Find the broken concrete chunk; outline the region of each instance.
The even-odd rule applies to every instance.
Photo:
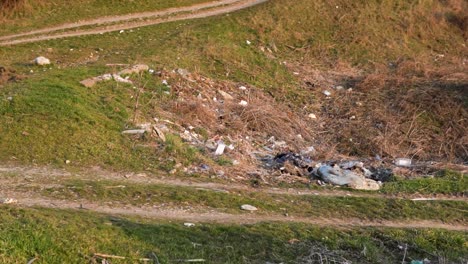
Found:
[[[144,64],[137,64],[139,65],[134,65],[133,67],[126,69],[123,70],[118,73],[118,75],[126,75],[137,74],[144,71],[148,71],[149,70],[149,66]]]
[[[37,66],[38,65],[42,66],[51,64],[50,60],[48,58],[41,56],[40,56],[36,58],[35,57],[34,62]]]
[[[145,133],[147,131],[144,129],[134,129],[132,130],[126,130],[122,132],[122,134],[126,134],[133,135],[140,134],[140,135]]]
[[[242,211],[243,210],[250,211],[255,211],[259,210],[255,207],[251,205],[245,204],[241,206]]]

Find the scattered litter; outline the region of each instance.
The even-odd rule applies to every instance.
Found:
[[[308,117],[312,119],[317,119],[316,115],[312,113],[311,114],[310,113]]]
[[[72,162],[69,160],[65,160],[65,164],[70,164]]]
[[[326,90],[322,93],[328,97],[331,96],[331,92],[327,90]]]
[[[1,198],[0,200],[0,204],[14,204],[18,202],[16,199],[10,198]]]
[[[226,146],[223,142],[219,142],[217,148],[215,152],[215,155],[219,155],[218,156],[223,154],[226,147]]]
[[[412,163],[412,160],[407,158],[397,158],[394,163],[395,163],[396,166],[405,167],[411,167]]]
[[[246,44],[249,45],[251,45],[251,41],[247,40],[246,39]]]
[[[162,84],[168,86],[168,81],[166,80],[162,80]]]
[[[328,165],[323,165],[318,167],[314,174],[316,175],[324,181],[331,184],[336,185],[343,186],[347,186],[354,189],[363,190],[380,190],[380,185],[378,182],[371,179],[367,179],[362,173],[357,172],[357,170],[344,169],[337,165],[332,166]]]
[[[239,105],[244,106],[244,107],[248,105],[248,102],[244,100],[242,100],[239,104]]]
[[[258,209],[254,206],[246,204],[242,205],[241,208],[242,210],[251,211],[257,211]]]
[[[243,91],[247,90],[247,87],[243,86],[240,86],[239,89]]]
[[[126,130],[121,133],[124,134],[128,134],[133,135],[140,134],[140,135],[145,133],[147,131],[144,129],[133,129],[131,130]]]
[[[37,66],[38,65],[42,66],[51,64],[50,60],[48,58],[41,56],[40,56],[36,58],[35,57],[34,62]]]
[[[184,226],[189,227],[193,227],[196,225],[193,223],[184,223]]]

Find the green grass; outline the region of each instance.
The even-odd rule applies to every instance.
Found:
[[[80,211],[64,211],[40,208],[25,209],[1,206],[0,211],[0,262],[5,264],[14,263],[25,263],[34,257],[39,259],[34,263],[89,263],[86,257],[98,253],[112,254],[134,259],[148,256],[153,251],[162,263],[172,263],[178,259],[204,259],[209,263],[264,263],[268,261],[275,263],[298,263],[303,258],[309,255],[313,245],[321,251],[326,248],[355,263],[396,263],[402,260],[404,251],[398,248],[408,244],[406,260],[427,258],[435,261],[440,256],[456,263],[462,263],[468,253],[466,233],[438,230],[376,229],[372,228],[344,230],[296,224],[265,223],[253,225],[232,226],[213,224],[198,224],[190,229],[177,222],[157,222],[143,219],[123,218]],[[112,260],[112,263],[137,263],[137,261],[125,261]],[[293,238],[296,242],[290,244]]]
[[[61,0],[57,1],[43,0],[36,0],[32,1],[27,1],[23,8],[7,16],[2,16],[4,12],[0,12],[0,20],[4,19],[0,28],[0,35],[4,35],[16,33],[19,31],[29,31],[35,29],[41,29],[46,27],[59,25],[65,23],[74,22],[106,16],[119,15],[149,11],[155,11],[175,7],[186,6],[209,1],[205,0],[183,0],[163,1],[159,0],[155,1],[148,0],[126,1],[109,1],[89,0],[71,1]]]
[[[118,202],[122,204],[156,206],[163,204],[167,206],[190,206],[211,208],[231,213],[242,213],[239,208],[243,204],[250,204],[260,208],[259,214],[271,212],[282,214],[286,213],[296,216],[338,218],[342,219],[351,218],[357,218],[375,220],[408,220],[412,219],[431,220],[437,220],[445,222],[458,222],[465,223],[468,212],[468,207],[466,203],[461,201],[415,201],[400,199],[349,197],[299,196],[233,191],[226,193],[188,187],[141,184],[131,184],[122,182],[106,181],[93,181],[71,180],[64,183],[64,187],[41,188],[40,193],[45,196],[60,199],[81,199],[96,202]],[[36,187],[20,186],[17,191],[37,191]]]
[[[380,192],[387,194],[420,194],[431,195],[435,194],[458,195],[466,196],[468,189],[467,175],[462,173],[451,171],[444,171],[435,177],[412,179],[401,179],[394,182],[389,182],[384,184]]]

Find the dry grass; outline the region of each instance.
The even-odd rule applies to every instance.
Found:
[[[320,110],[321,124],[313,129],[322,135],[322,146],[335,149],[337,153],[354,156],[372,156],[379,155],[386,158],[407,157],[424,160],[442,160],[456,162],[462,162],[468,160],[468,138],[466,131],[468,127],[467,95],[468,79],[452,69],[438,72],[409,63],[402,62],[397,69],[386,70],[382,67],[380,72],[364,76],[336,81],[346,86],[346,82],[352,85],[354,91],[335,91],[330,99],[317,102],[315,108]],[[451,80],[447,73],[458,75],[456,82]]]

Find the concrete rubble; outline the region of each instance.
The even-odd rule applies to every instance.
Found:
[[[142,72],[150,70],[148,65],[141,64],[137,64],[139,65],[135,65],[130,68],[125,69],[117,73],[107,73],[96,77],[92,77],[81,81],[79,83],[88,88],[94,87],[97,83],[105,81],[114,80],[114,81],[124,83],[131,84],[133,83],[129,78],[128,76],[124,78],[122,75],[127,75],[138,74]]]

